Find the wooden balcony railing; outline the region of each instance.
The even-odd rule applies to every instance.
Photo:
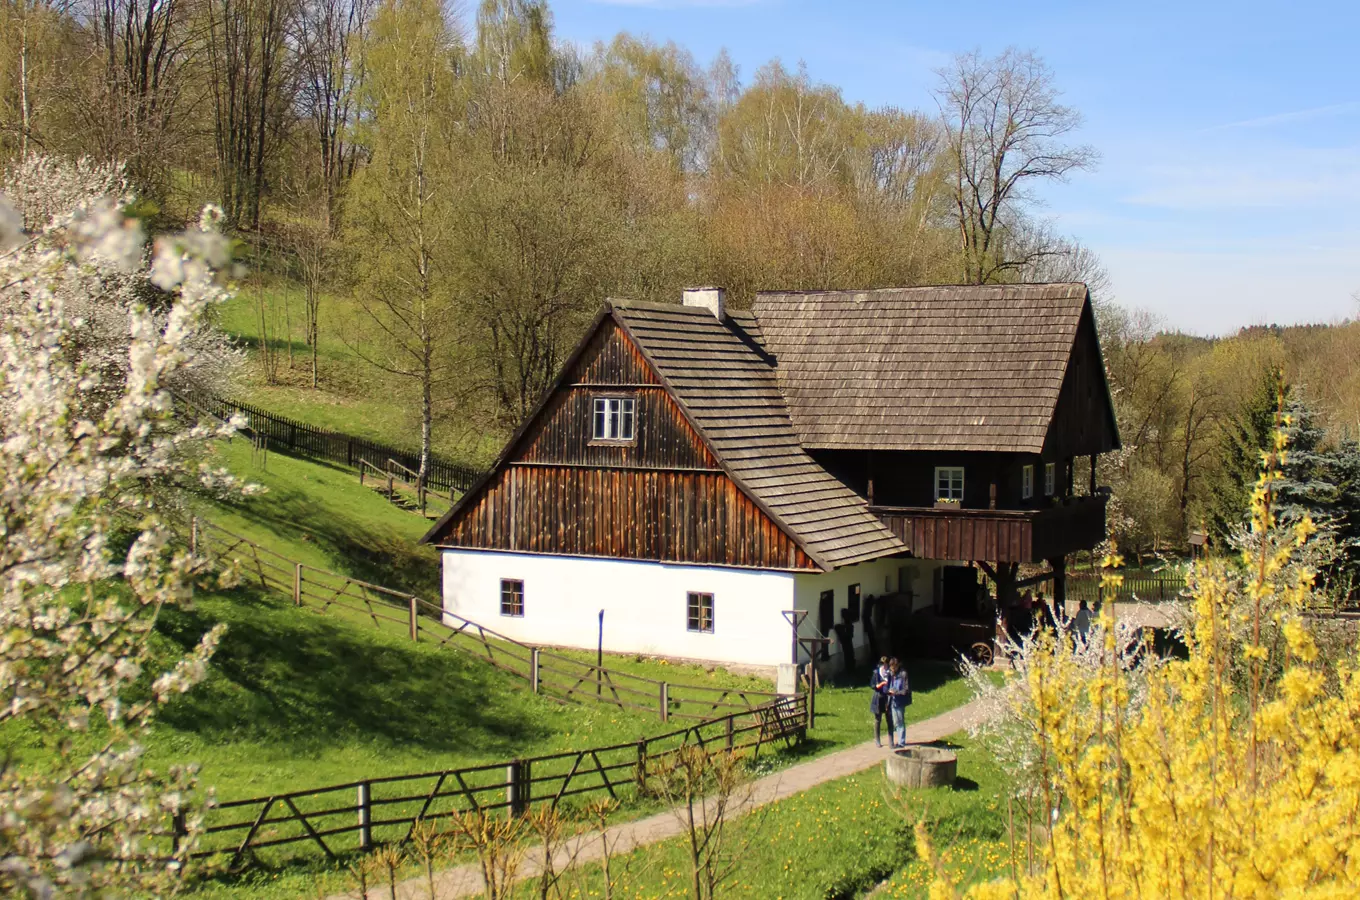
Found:
[[[1098,495],[1063,498],[1044,508],[1021,510],[871,506],[871,510],[922,559],[1032,563],[1058,557],[1077,550],[1092,548],[1104,538],[1106,496]]]

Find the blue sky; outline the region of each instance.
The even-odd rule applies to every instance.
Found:
[[[1360,65],[1355,61],[1360,2],[1115,3],[803,2],[799,0],[551,0],[559,38],[589,44],[624,30],[685,45],[705,66],[724,45],[747,77],[775,56],[790,64],[805,61],[813,79],[838,85],[848,101],[932,110],[933,71],[956,52],[979,49],[990,55],[1012,45],[1042,54],[1054,70],[1066,101],[1087,117],[1080,137],[1103,154],[1098,169],[1043,191],[1046,216],[1097,251],[1111,273],[1118,301],[1153,311],[1171,326],[1203,334],[1222,334],[1250,324],[1336,321],[1357,315],[1360,274]]]

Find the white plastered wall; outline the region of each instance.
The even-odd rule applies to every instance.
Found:
[[[533,644],[594,649],[598,640],[599,610],[604,609],[603,647],[606,652],[634,653],[764,667],[790,661],[792,632],[782,614],[794,600],[795,575],[787,572],[655,563],[639,561],[447,549],[442,551],[444,609],[515,639]],[[711,593],[714,597],[714,629],[711,634],[687,631],[687,592]],[[500,583],[503,578],[524,582],[524,617],[501,616]]]

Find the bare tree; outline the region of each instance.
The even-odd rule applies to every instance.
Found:
[[[212,98],[217,171],[221,204],[232,224],[258,228],[268,162],[281,143],[282,119],[289,105],[285,89],[288,84],[286,34],[293,0],[207,0],[203,3],[208,81]]]
[[[349,139],[357,111],[357,92],[363,80],[363,58],[358,52],[374,6],[373,0],[302,0],[294,29],[294,40],[300,73],[299,100],[303,116],[309,120],[319,158],[321,187],[325,200],[324,211],[327,230],[333,234],[337,227],[338,202],[343,184],[352,173],[356,159],[356,147]]]
[[[663,758],[647,784],[669,805],[683,828],[691,869],[691,900],[714,900],[738,869],[756,831],[748,828],[743,840],[733,834],[732,820],[751,805],[750,779],[742,755],[726,751],[710,752],[700,746],[685,744]]]
[[[1008,247],[1007,236],[1021,224],[1025,204],[1034,202],[1031,186],[1037,181],[1065,179],[1072,170],[1092,167],[1098,157],[1093,147],[1066,145],[1065,138],[1082,124],[1080,113],[1059,103],[1052,72],[1040,58],[1032,53],[1009,49],[996,58],[985,58],[976,52],[958,56],[951,67],[941,70],[935,94],[946,136],[946,151],[953,169],[953,206],[959,238],[964,278],[970,283],[990,283],[1022,269],[1050,249],[1018,242]]]
[[[97,85],[83,85],[76,106],[81,109],[97,152],[103,157],[131,153],[128,166],[135,181],[141,185],[162,185],[167,174],[166,154],[186,78],[186,66],[192,53],[189,5],[183,0],[88,0],[87,24],[99,58]]]

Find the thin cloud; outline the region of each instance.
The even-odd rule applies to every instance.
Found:
[[[1209,132],[1236,129],[1268,128],[1277,125],[1352,114],[1360,112],[1360,100],[1309,108],[1247,119],[1215,126],[1205,130]]]

